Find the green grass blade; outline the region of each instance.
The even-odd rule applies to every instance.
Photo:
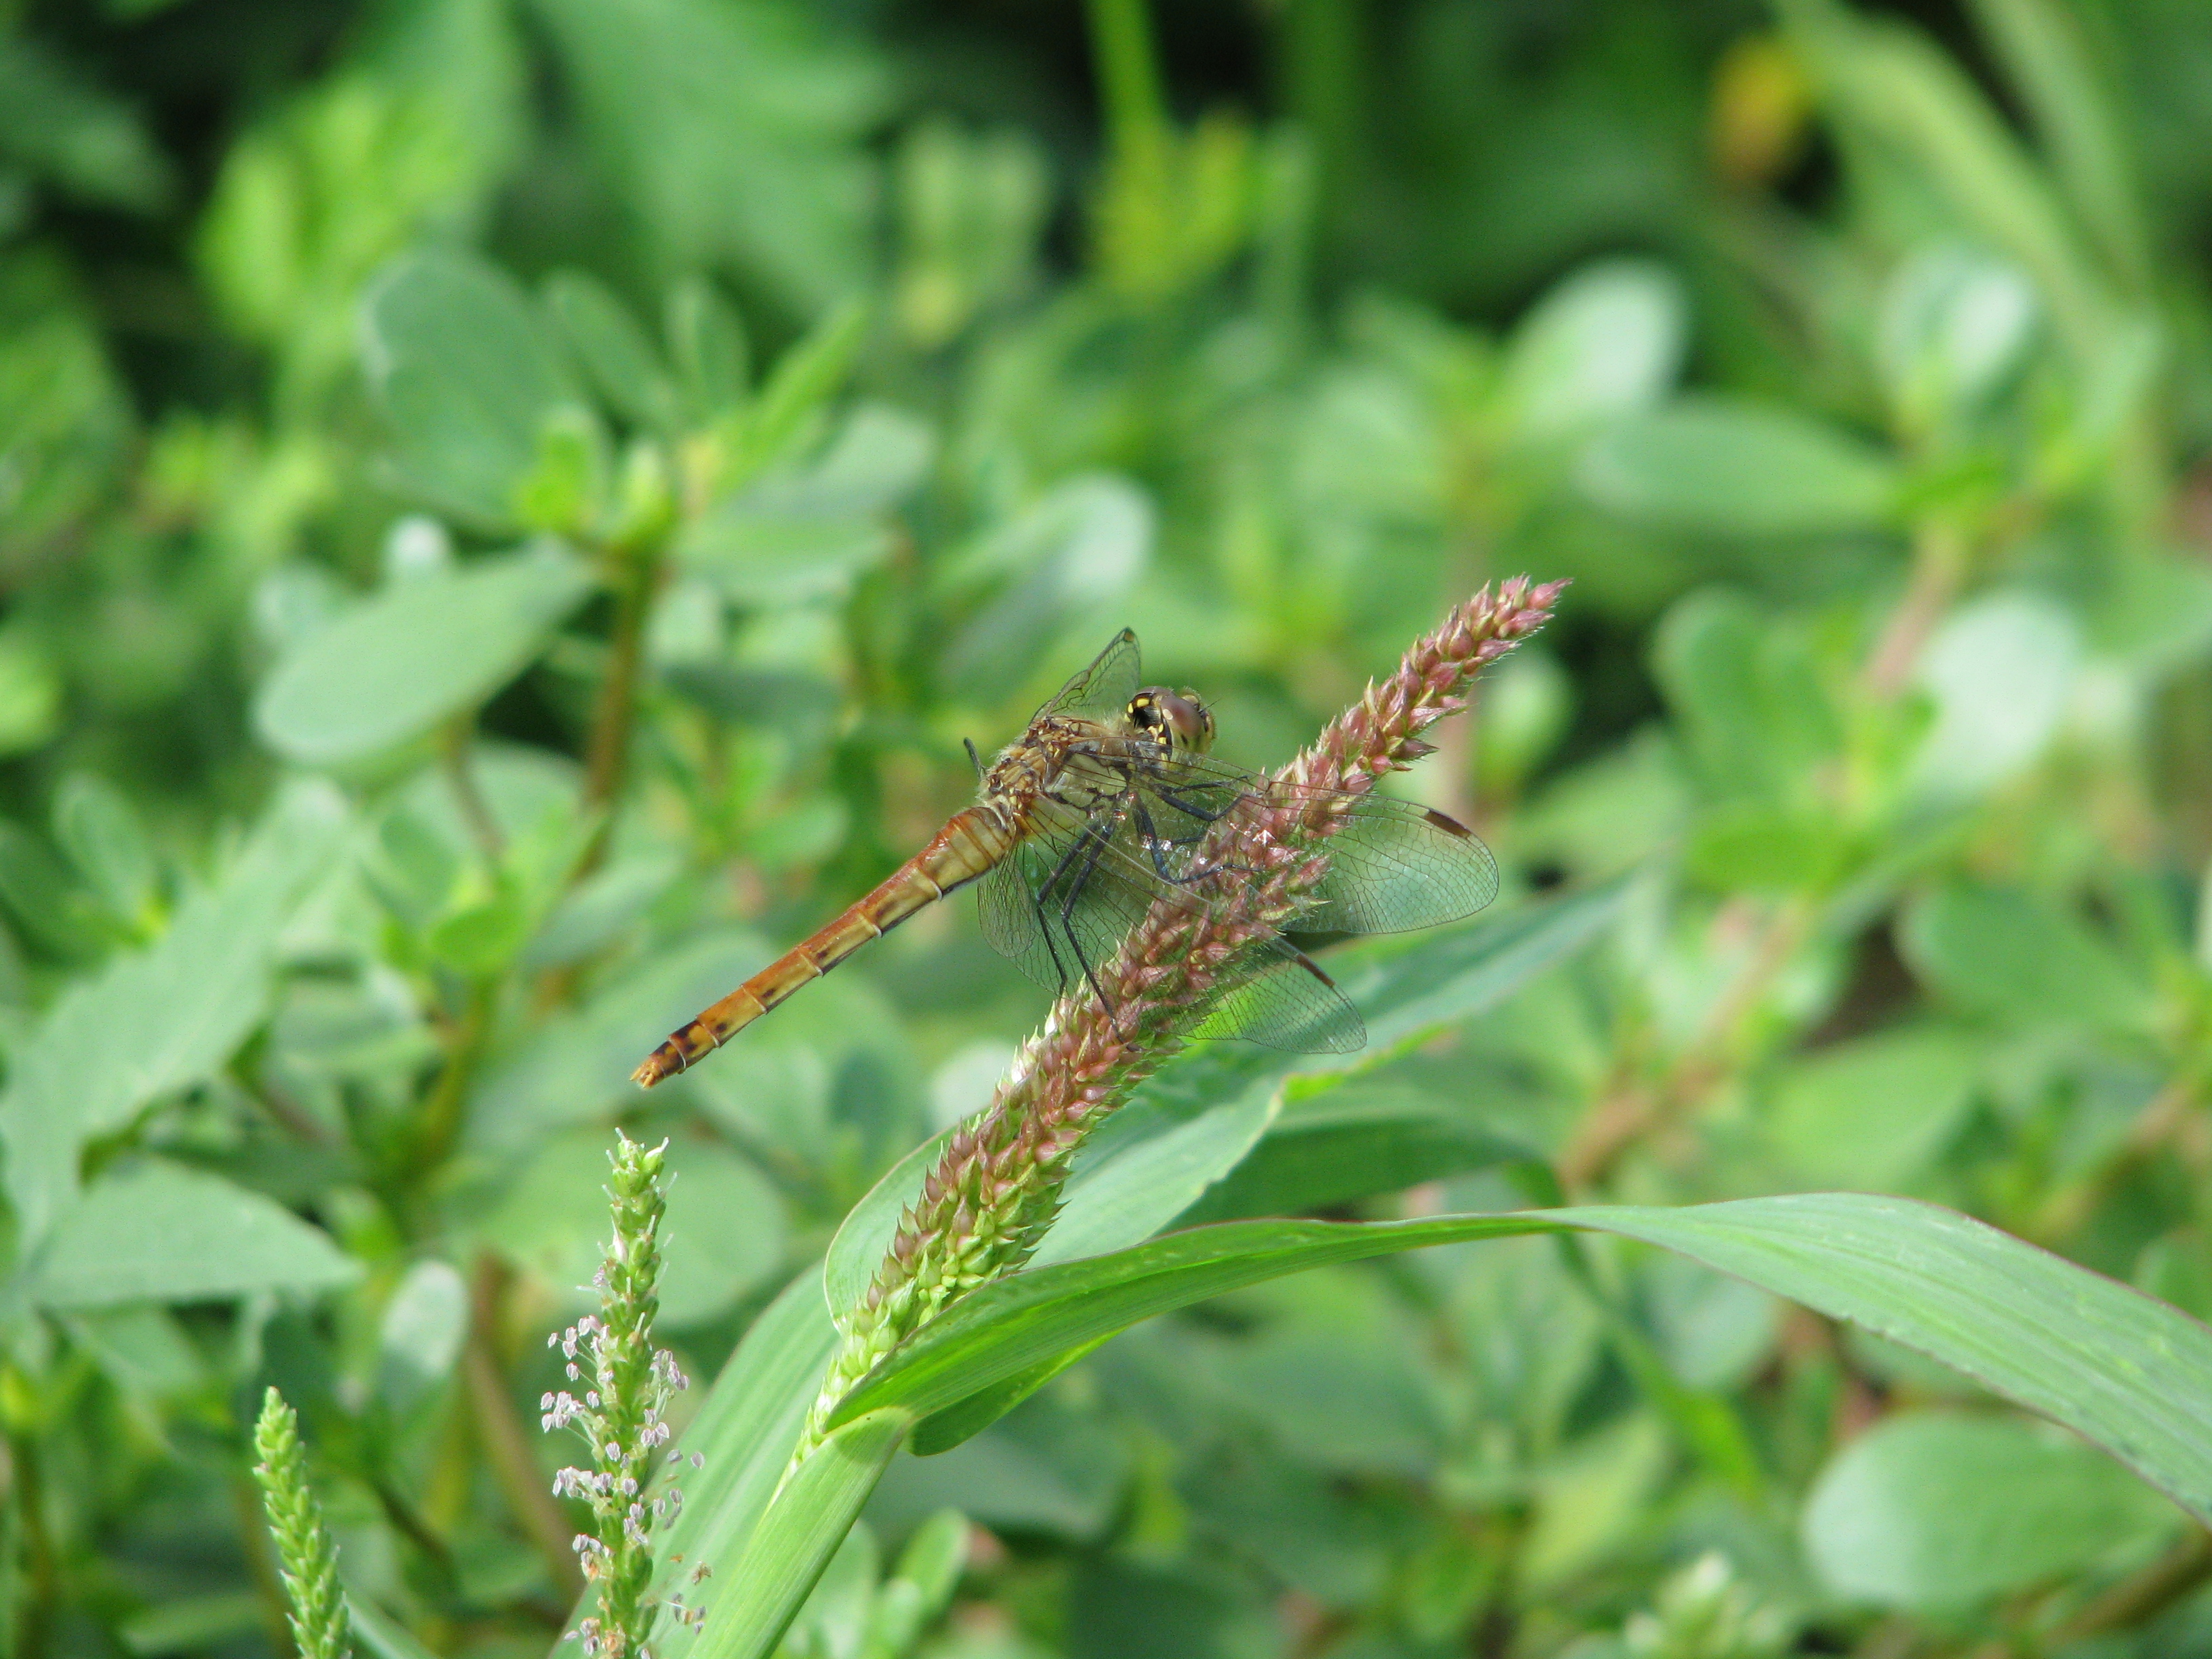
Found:
[[[1913,1200],[1829,1193],[1746,1200],[1673,1210],[1617,1206],[1353,1224],[1294,1220],[1232,1223],[1174,1234],[1131,1250],[1015,1275],[976,1292],[893,1354],[846,1400],[839,1421],[895,1405],[932,1414],[1142,1319],[1304,1268],[1468,1239],[1578,1227],[1655,1243],[1921,1352],[2085,1437],[2201,1517],[2212,1518],[2212,1332],[2174,1309],[1966,1217]]]
[[[914,1420],[910,1413],[895,1407],[848,1421],[795,1469],[763,1514],[738,1560],[726,1569],[718,1566],[712,1583],[701,1598],[708,1611],[696,1643],[690,1650],[693,1659],[761,1659],[771,1652],[845,1536]]]

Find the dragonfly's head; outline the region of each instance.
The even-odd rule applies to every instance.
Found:
[[[1208,708],[1193,694],[1155,686],[1139,690],[1127,706],[1127,719],[1133,732],[1170,749],[1204,752],[1210,748],[1216,730]]]

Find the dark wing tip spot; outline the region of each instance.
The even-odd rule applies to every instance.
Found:
[[[1425,817],[1432,825],[1449,834],[1462,838],[1473,839],[1473,831],[1449,816],[1432,809],[1425,809]]]

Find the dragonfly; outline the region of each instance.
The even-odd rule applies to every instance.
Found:
[[[1304,822],[1334,824],[1324,843],[1327,866],[1291,924],[1299,935],[1394,933],[1453,921],[1487,906],[1498,890],[1495,860],[1473,832],[1444,814],[1399,798],[1281,781],[1213,757],[1214,717],[1194,693],[1143,684],[1137,636],[1125,629],[1085,671],[1071,678],[987,768],[969,744],[980,777],[978,798],[872,891],[669,1036],[632,1074],[646,1088],[684,1071],[851,954],[954,890],[977,884],[984,938],[1031,979],[1063,996],[1086,988],[1104,1001],[1099,967],[1156,905],[1203,914],[1235,902],[1241,871],[1231,862],[1239,823],[1296,805]],[[1240,1038],[1291,1052],[1351,1052],[1365,1044],[1362,1018],[1323,970],[1283,932],[1263,929],[1244,946],[1189,1023],[1193,1037]]]

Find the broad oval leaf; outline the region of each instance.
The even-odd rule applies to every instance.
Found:
[[[52,1217],[76,1192],[78,1156],[88,1140],[123,1129],[145,1106],[212,1076],[266,1015],[278,935],[313,881],[327,872],[349,824],[344,803],[326,782],[305,780],[281,793],[221,882],[185,899],[164,935],[144,950],[123,954],[59,996],[12,1054],[6,1092],[0,1096],[0,1139],[6,1146],[6,1187],[25,1244],[36,1239]]]
[[[1808,1557],[1824,1581],[1842,1595],[1893,1607],[1923,1611],[1958,1609],[2085,1568],[2172,1528],[2179,1518],[2172,1510],[2081,1443],[2018,1419],[1917,1413],[1887,1418],[1853,1441],[1826,1468],[1807,1503],[1801,1524]]]
[[[1581,489],[1596,505],[1627,518],[1680,532],[1751,537],[1811,535],[1880,528],[1888,521],[1896,504],[1901,479],[1889,460],[1855,437],[1790,410],[1714,398],[1686,398],[1664,409],[1626,419],[1592,442],[1577,470]]]
[[[89,1308],[134,1302],[187,1303],[240,1297],[265,1291],[310,1293],[350,1282],[362,1269],[325,1235],[270,1200],[216,1176],[150,1159],[102,1178],[58,1218],[29,1267],[27,1289],[34,1304],[52,1309]]]
[[[1665,394],[1679,372],[1685,343],[1686,308],[1680,282],[1668,269],[1645,260],[1603,260],[1571,274],[1545,296],[1516,328],[1502,364],[1501,400],[1517,435],[1540,442],[1585,434],[1602,421],[1646,408]]]
[[[465,254],[440,250],[406,256],[390,267],[368,289],[362,310],[362,360],[372,393],[393,431],[396,467],[408,485],[430,503],[493,532],[515,527],[517,489],[537,466],[548,416],[577,401],[574,390],[528,297],[499,270]]]
[[[359,760],[421,735],[447,717],[476,706],[517,675],[536,656],[556,624],[578,605],[592,588],[592,576],[578,562],[550,549],[534,549],[388,587],[288,651],[262,688],[253,708],[256,726],[264,740],[286,758],[313,766]]]

